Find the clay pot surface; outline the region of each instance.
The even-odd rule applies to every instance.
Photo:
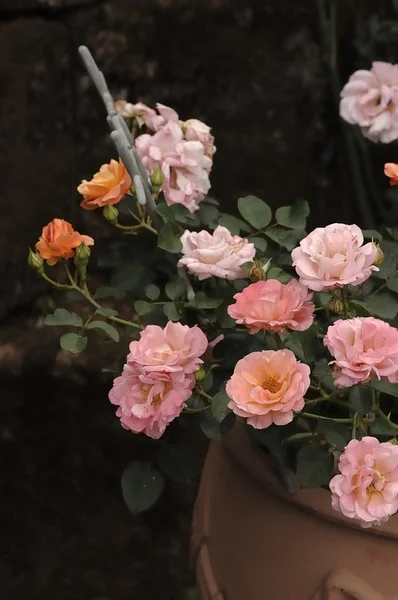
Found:
[[[251,442],[242,426],[237,426],[231,433],[224,445],[213,443],[209,451],[203,472],[194,515],[192,545],[199,592],[202,600],[398,600],[398,515],[382,526],[368,529],[362,529],[358,522],[344,517],[331,508],[329,492],[325,489],[301,490],[290,496],[284,489],[265,454]]]

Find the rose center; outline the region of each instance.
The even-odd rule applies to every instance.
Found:
[[[383,489],[385,482],[385,477],[383,477],[377,470],[376,472],[373,480],[366,489],[366,493],[371,496],[376,493],[378,493]]]
[[[274,394],[275,393],[279,391],[282,385],[282,383],[278,381],[275,377],[268,375],[267,375],[263,381],[262,384],[262,388]]]

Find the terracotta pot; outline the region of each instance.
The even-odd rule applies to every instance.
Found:
[[[393,516],[386,525],[365,530],[355,521],[345,518],[330,507],[330,493],[326,489],[302,490],[290,496],[283,487],[262,450],[254,446],[241,425],[232,431],[225,445],[213,443],[207,456],[195,509],[192,544],[199,592],[201,600],[398,600],[398,516]]]

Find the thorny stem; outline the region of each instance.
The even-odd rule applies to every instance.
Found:
[[[353,420],[351,437],[352,439],[356,439],[357,420],[358,416],[358,412],[355,412],[354,417],[353,415]]]

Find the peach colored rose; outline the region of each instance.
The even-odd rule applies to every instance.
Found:
[[[94,175],[91,181],[83,180],[81,184],[78,186],[77,191],[83,196],[82,207],[87,210],[91,210],[108,205],[113,205],[119,202],[123,198],[130,188],[132,184],[131,178],[124,166],[121,160],[117,161],[112,159],[109,164],[102,165],[99,172]]]
[[[332,478],[330,485],[332,493],[332,505],[334,509],[342,513],[347,517],[360,520],[363,527],[368,527],[386,522],[398,509],[398,446],[387,442],[381,443],[375,438],[367,436],[360,440],[351,440],[340,457],[338,466],[340,473]]]
[[[71,224],[64,220],[55,218],[47,225],[43,228],[41,236],[36,244],[36,250],[43,260],[47,261],[48,265],[55,265],[61,257],[65,259],[74,257],[74,249],[83,242],[88,246],[93,245],[94,241],[91,237],[81,234],[74,230]]]
[[[283,348],[283,350],[254,352],[246,356],[237,363],[231,379],[227,382],[226,391],[231,400],[228,405],[235,414],[247,418],[247,423],[258,429],[268,428],[271,424],[284,425],[293,421],[294,413],[300,411],[304,406],[304,396],[310,384],[310,368],[298,361],[292,351]]]
[[[324,339],[324,343],[334,358],[334,376],[336,386],[340,388],[349,387],[358,383],[364,383],[375,377],[379,379],[386,379],[392,383],[398,383],[398,329],[381,320],[370,317],[358,317],[352,319],[338,320],[328,328],[327,334]]]
[[[283,284],[276,280],[270,279],[266,281],[259,281],[248,286],[240,293],[235,294],[236,303],[228,307],[229,316],[236,320],[238,324],[244,324],[252,335],[262,330],[282,331],[286,328],[299,331],[304,331],[312,325],[314,318],[314,304],[309,302],[314,294],[308,292],[307,288],[295,280],[291,280],[288,284]]]
[[[358,226],[335,223],[322,228],[317,228],[301,241],[299,246],[293,250],[291,255],[294,266],[302,284],[306,285],[311,290],[318,291],[340,287],[349,284],[356,286],[361,284],[369,278],[372,272],[379,269],[373,265],[377,257],[377,245],[372,242],[363,245],[364,238],[362,232]]]
[[[392,163],[386,163],[384,166],[384,172],[386,176],[390,178],[390,185],[393,186],[398,185],[398,164]]]
[[[246,273],[241,269],[241,265],[253,259],[255,255],[255,244],[249,243],[247,239],[232,235],[226,227],[218,226],[212,234],[204,230],[196,232],[185,231],[181,238],[183,256],[178,263],[178,267],[185,267],[190,273],[198,276],[199,280],[203,280],[212,276],[230,280],[247,277]]]
[[[343,119],[351,124],[359,125],[364,136],[375,142],[390,143],[398,138],[398,65],[382,62],[373,62],[371,70],[360,70],[352,74],[348,82],[341,91],[340,114]]]
[[[121,376],[114,380],[113,387],[108,394],[110,402],[118,406],[116,414],[120,419],[122,426],[136,433],[143,433],[152,438],[157,439],[162,436],[167,425],[177,417],[178,417],[190,396],[195,383],[194,375],[186,375],[183,371],[165,372],[152,371],[148,373],[135,362],[131,365],[125,365]]]
[[[130,352],[127,358],[128,364],[135,363],[143,367],[145,373],[158,372],[183,372],[187,374],[193,373],[198,370],[203,362],[199,357],[205,353],[208,343],[205,334],[196,326],[191,328],[186,325],[169,321],[164,329],[154,325],[148,325],[140,334],[140,340],[131,342],[130,347]]]

